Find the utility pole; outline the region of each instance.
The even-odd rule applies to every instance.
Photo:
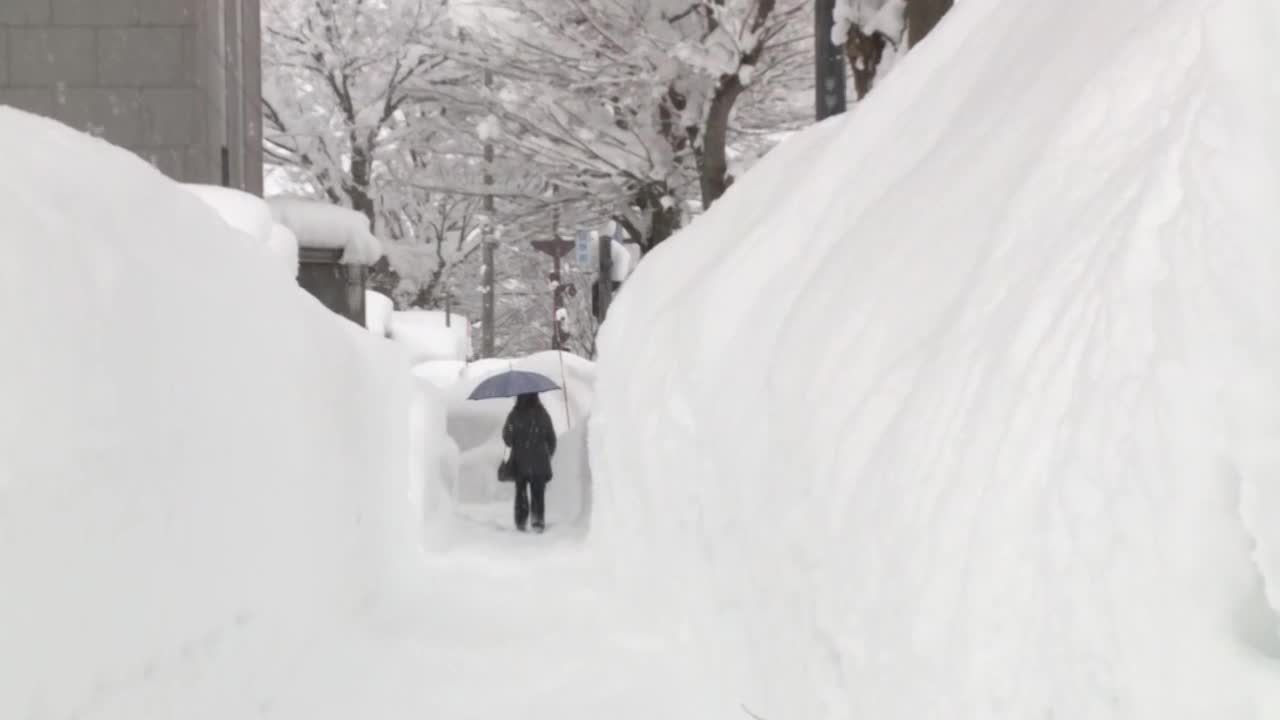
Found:
[[[602,233],[599,239],[599,276],[597,281],[599,310],[598,314],[599,320],[602,324],[606,317],[612,299],[613,281],[612,249],[614,238],[619,233],[621,225],[615,221],[612,233]]]
[[[483,180],[487,191],[482,202],[485,215],[482,240],[483,283],[482,320],[482,356],[488,358],[494,357],[496,353],[495,344],[496,302],[495,287],[496,282],[494,220],[495,205],[492,190],[494,179],[492,172],[494,157],[493,143],[486,137],[484,148],[484,158],[485,168]],[[487,93],[492,88],[492,71],[487,68],[484,72],[484,83]]]
[[[553,270],[548,276],[552,289],[552,350],[561,350],[568,334],[564,332],[562,321],[565,292],[572,296],[577,293],[574,286],[565,287],[562,278],[562,258],[574,250],[576,243],[572,241],[559,239],[558,234],[549,240],[535,240],[530,243],[536,250],[550,256],[553,261]]]
[[[564,314],[564,296],[566,291],[562,276],[562,258],[574,250],[577,244],[573,241],[560,239],[559,232],[560,210],[558,206],[552,208],[552,236],[550,240],[532,241],[531,245],[537,250],[553,258],[553,269],[548,277],[551,284],[553,297],[552,310],[552,350],[561,350],[567,335],[564,331],[562,318]],[[570,285],[571,293],[577,289]],[[555,194],[556,189],[552,188],[551,195]]]
[[[840,47],[832,42],[835,0],[815,0],[815,99],[816,119],[820,121],[846,111],[847,107],[845,69],[845,59]]]

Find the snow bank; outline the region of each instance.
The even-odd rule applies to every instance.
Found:
[[[568,522],[586,525],[589,520],[591,497],[591,476],[587,446],[587,424],[583,423],[569,429],[558,437],[557,449],[553,459],[553,481],[547,486],[546,499],[548,510],[548,521],[554,523]]]
[[[293,232],[303,247],[343,249],[342,263],[347,264],[371,265],[384,255],[380,243],[371,231],[368,217],[356,211],[317,200],[288,197],[273,197],[266,200],[275,220]]]
[[[265,242],[270,236],[273,221],[270,209],[262,199],[249,193],[232,188],[200,184],[182,184],[181,186],[198,197],[217,211],[219,215],[227,224],[251,237]]]
[[[399,680],[400,660],[373,618],[416,577],[418,520],[411,513],[412,468],[429,476],[430,447],[411,453],[410,412],[417,408],[419,433],[442,423],[439,400],[417,400],[404,358],[355,326],[340,321],[257,257],[254,241],[219,222],[215,212],[135,156],[47,120],[0,107],[0,200],[6,261],[0,268],[0,324],[5,332],[0,378],[0,718],[127,719],[422,717],[429,707],[417,694],[421,678]],[[342,660],[366,674],[331,674]]]
[[[1280,284],[1280,89],[1272,75],[1280,56],[1280,6],[1268,1],[1134,3],[967,1],[854,113],[800,134],[769,155],[692,227],[648,256],[628,282],[604,329],[590,445],[596,485],[593,531],[638,600],[688,624],[727,672],[725,691],[765,718],[1233,720],[1280,718]]]
[[[266,243],[268,250],[280,259],[282,268],[288,272],[290,277],[296,282],[299,270],[299,244],[296,236],[290,229],[278,223],[273,222]]]
[[[387,326],[388,336],[405,347],[415,363],[434,361],[464,361],[472,354],[470,324],[467,318],[456,313],[446,318],[446,312],[427,310],[392,311]]]
[[[272,254],[290,279],[296,279],[298,272],[298,241],[291,231],[273,220],[270,208],[260,197],[236,189],[218,186],[198,184],[185,184],[181,186],[198,197],[215,210],[228,225],[256,240]]]
[[[420,377],[431,382],[440,390],[450,390],[462,378],[468,362],[455,360],[440,360],[420,363],[414,367],[414,373]]]
[[[423,539],[426,546],[438,546],[452,529],[449,520],[453,512],[460,468],[460,454],[457,446],[447,434],[447,400],[440,388],[420,375],[415,367],[410,429],[411,448],[410,497],[424,533]]]
[[[371,290],[365,290],[365,316],[366,328],[379,337],[388,337],[390,320],[395,307],[392,299],[381,293]]]

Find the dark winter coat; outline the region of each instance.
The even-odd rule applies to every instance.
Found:
[[[540,402],[518,402],[509,415],[503,429],[503,441],[511,450],[510,459],[516,476],[527,478],[534,477],[550,478],[552,474],[551,458],[556,449],[556,434],[549,414]]]

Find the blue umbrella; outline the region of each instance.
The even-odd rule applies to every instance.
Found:
[[[487,378],[478,385],[470,394],[469,399],[474,400],[497,398],[509,398],[524,394],[532,394],[561,389],[558,385],[550,379],[540,374],[532,372],[515,370],[509,370]]]

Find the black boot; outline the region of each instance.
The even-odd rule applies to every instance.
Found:
[[[514,511],[514,520],[516,529],[524,533],[529,514],[528,483],[526,479],[518,478],[516,482],[516,489]]]
[[[547,481],[545,478],[537,477],[530,480],[530,490],[532,510],[532,523],[534,531],[540,533],[545,530],[545,490]]]

